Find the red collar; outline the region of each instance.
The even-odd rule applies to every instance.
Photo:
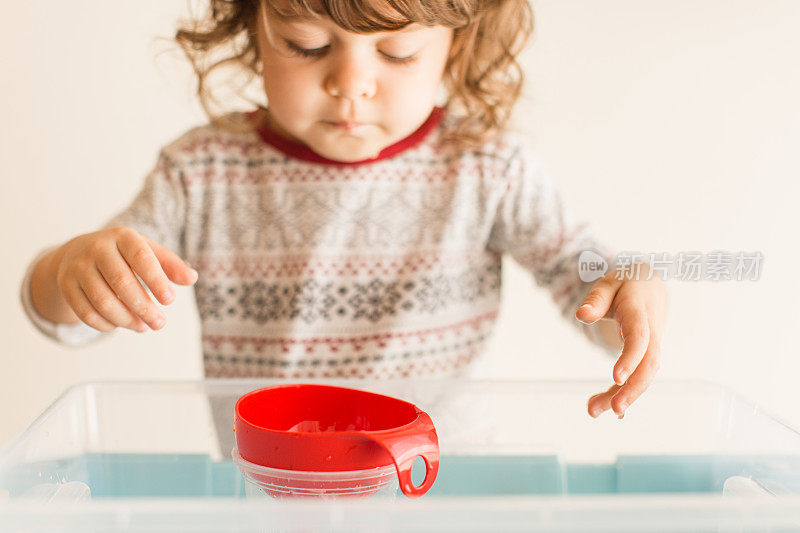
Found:
[[[412,147],[422,141],[440,122],[444,113],[444,108],[436,106],[423,124],[416,130],[408,136],[386,147],[374,158],[350,162],[335,161],[322,156],[314,152],[304,144],[285,138],[274,131],[265,124],[258,128],[258,133],[262,140],[289,156],[306,161],[317,163],[343,166],[358,165],[373,162],[391,157]],[[253,119],[259,111],[253,111],[246,114],[248,118]]]

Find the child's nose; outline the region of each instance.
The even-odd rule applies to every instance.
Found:
[[[348,98],[352,100],[361,99],[368,99],[373,97],[377,89],[377,81],[369,68],[367,68],[355,58],[346,58],[339,62],[325,80],[325,89],[331,96]]]

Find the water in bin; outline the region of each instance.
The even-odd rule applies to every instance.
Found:
[[[330,498],[380,496],[394,497],[398,486],[406,496],[414,498],[425,494],[435,481],[439,466],[438,438],[430,416],[411,403],[387,396],[344,387],[310,384],[291,384],[263,388],[245,394],[236,402],[234,426],[236,445],[231,455],[244,476],[246,495],[252,497]],[[421,457],[425,464],[425,479],[416,486],[412,480],[412,468],[416,457]]]

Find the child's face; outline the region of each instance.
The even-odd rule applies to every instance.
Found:
[[[356,161],[375,157],[385,147],[409,135],[423,123],[432,110],[452,39],[452,30],[441,26],[429,27],[412,24],[402,30],[369,34],[358,34],[345,31],[328,18],[295,20],[284,20],[273,16],[265,17],[261,10],[258,35],[258,46],[263,68],[263,78],[272,126],[285,136],[300,141],[318,154],[337,161]],[[312,50],[307,57],[298,49]],[[404,62],[393,58],[411,58]]]

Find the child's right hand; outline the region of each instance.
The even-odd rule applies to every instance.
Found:
[[[173,252],[128,227],[121,226],[79,236],[69,241],[57,249],[53,257],[56,283],[62,297],[79,319],[95,329],[106,332],[119,326],[142,332],[147,331],[147,327],[157,330],[164,326],[167,319],[136,277],[138,275],[162,305],[166,305],[172,302],[175,296],[170,281],[180,285],[193,285],[199,275]]]

